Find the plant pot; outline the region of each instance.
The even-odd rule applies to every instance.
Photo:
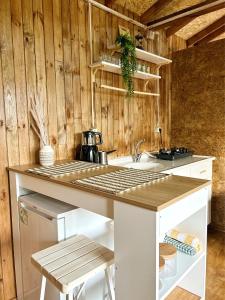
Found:
[[[54,152],[53,148],[49,145],[45,145],[47,146],[44,146],[40,149],[39,154],[39,159],[40,165],[45,166],[50,166],[54,164]]]

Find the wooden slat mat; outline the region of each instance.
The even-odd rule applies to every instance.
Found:
[[[47,167],[41,167],[30,169],[27,170],[27,172],[47,177],[58,177],[66,175],[69,175],[78,172],[86,171],[91,170],[98,169],[106,167],[107,166],[103,165],[92,163],[80,161],[69,161],[71,162],[57,164]]]
[[[159,173],[151,172],[151,171],[132,169],[122,169],[124,170],[115,171],[107,173],[102,175],[98,175],[86,178],[85,179],[73,180],[72,183],[79,183],[80,185],[87,186],[94,188],[94,189],[104,191],[115,194],[127,191],[153,183],[165,179],[170,175]]]

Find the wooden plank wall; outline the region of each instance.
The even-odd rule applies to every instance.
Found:
[[[204,45],[187,49],[173,54],[172,77],[172,115],[171,124],[172,128],[171,135],[171,143],[174,145],[180,145],[185,146],[194,150],[196,154],[215,156],[216,160],[213,163],[213,187],[212,210],[212,225],[219,230],[225,231],[225,168],[224,164],[225,156],[225,146],[224,142],[225,136],[225,115],[224,78],[225,62],[224,58],[225,48],[225,40],[223,39]]]
[[[70,158],[74,156],[74,149],[81,141],[81,132],[91,127],[90,72],[88,66],[90,62],[90,56],[88,34],[87,4],[82,0],[1,0],[0,7],[0,299],[10,300],[16,297],[14,280],[8,183],[6,166],[36,162],[38,157],[39,142],[30,127],[30,118],[29,114],[30,100],[38,94],[43,101],[48,123],[48,130],[51,143],[54,147],[57,159]],[[130,154],[135,141],[141,138],[145,138],[146,142],[144,146],[146,150],[153,150],[159,147],[158,136],[154,132],[156,113],[155,99],[150,97],[137,97],[131,100],[126,99],[123,94],[108,92],[99,88],[100,82],[122,87],[122,80],[118,75],[99,73],[97,77],[96,98],[96,127],[103,132],[105,149],[117,149],[117,155]],[[101,11],[95,8],[93,10],[94,50],[94,59],[97,60],[99,55],[106,50],[106,42],[113,44],[118,31],[118,24],[128,26],[132,34],[137,32],[138,28]],[[170,115],[170,72],[169,67],[164,67],[162,73],[164,78],[161,82],[161,115],[164,145],[169,145]],[[163,32],[153,40],[148,41],[147,49],[156,53],[167,56],[174,46],[171,39],[167,41]],[[136,81],[136,88],[143,89],[143,81]],[[178,42],[174,48],[183,48],[183,43]],[[117,8],[122,12],[134,17],[134,15]]]

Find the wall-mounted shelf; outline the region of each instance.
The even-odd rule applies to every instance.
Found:
[[[154,64],[162,66],[163,65],[172,63],[172,60],[163,57],[146,51],[136,48],[136,55],[137,59],[143,60]],[[118,46],[114,45],[111,46],[107,48],[109,49],[118,52],[120,51],[120,48]]]
[[[121,74],[121,69],[119,65],[110,63],[105,61],[99,61],[101,62],[97,62],[89,66],[93,69],[98,70],[102,70],[113,73],[117,74]],[[154,80],[162,78],[161,77],[161,76],[144,72],[138,71],[136,71],[133,77],[136,78],[144,80],[147,80],[154,79]]]
[[[139,49],[136,48],[136,54],[137,58],[143,60],[159,65],[163,65],[167,64],[172,63],[172,60],[165,58],[149,52]]]

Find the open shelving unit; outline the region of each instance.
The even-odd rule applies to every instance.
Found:
[[[113,63],[102,60],[98,62],[93,62],[93,37],[92,6],[97,7],[131,23],[146,30],[149,29],[145,25],[122,14],[94,0],[88,0],[88,15],[90,47],[90,54],[91,60],[90,64],[91,74],[91,107],[92,123],[92,127],[95,127],[95,98],[96,76],[97,71],[100,70],[116,74],[121,75],[121,68],[119,64],[118,65]],[[153,64],[154,68],[155,74],[140,71],[136,71],[133,77],[144,81],[143,90],[134,90],[134,95],[139,95],[144,96],[155,97],[157,102],[157,110],[156,127],[160,127],[160,111],[159,113],[160,107],[159,101],[160,99],[160,89],[159,80],[162,78],[159,74],[159,70],[161,66],[172,63],[170,59],[136,48],[136,53],[137,59]],[[104,89],[110,90],[115,92],[127,93],[127,90],[125,88],[121,88],[109,85],[101,84],[100,87]],[[147,87],[150,80],[154,80],[156,82],[156,86],[155,91],[147,90]],[[111,46],[113,47],[108,47],[108,50],[112,49],[112,52],[116,52],[121,50],[116,45]]]
[[[92,10],[92,5],[100,9],[118,17],[125,20],[134,25],[144,29],[144,30],[148,30],[147,26],[112,9],[94,0],[87,0],[88,4],[88,23],[89,27],[90,53],[91,60],[90,64],[91,74],[91,107],[92,123],[92,127],[95,127],[95,98],[96,76],[97,71],[101,70],[109,72],[120,75],[121,74],[121,70],[120,66],[113,63],[104,61],[94,62],[93,59],[93,33]],[[136,48],[136,53],[137,59],[150,63],[154,65],[154,70],[155,74],[139,71],[135,72],[134,78],[140,79],[144,81],[143,89],[134,91],[134,95],[138,95],[145,96],[155,97],[157,102],[157,110],[156,127],[160,126],[159,122],[160,116],[160,106],[159,102],[160,98],[160,89],[159,80],[162,78],[159,74],[159,70],[161,66],[169,64],[173,61],[169,59],[158,55],[153,53]],[[123,93],[127,93],[127,89],[108,85],[100,84],[101,88]],[[154,80],[156,83],[156,87],[154,91],[146,89],[150,80]],[[117,45],[113,45],[107,48],[112,50],[112,52],[116,52],[120,51]]]
[[[140,71],[136,71],[134,74],[133,78],[140,79],[145,81],[144,90],[142,91],[134,91],[134,94],[141,95],[158,97],[160,96],[159,89],[159,83],[157,86],[157,90],[155,93],[151,92],[147,92],[146,88],[149,81],[152,80],[159,80],[162,78],[159,74],[159,68],[164,65],[169,64],[172,62],[171,60],[149,52],[136,48],[136,52],[137,58],[156,65],[157,74],[154,74]],[[90,65],[90,67],[92,70],[92,83],[96,82],[96,76],[95,76],[98,70],[102,70],[108,72],[121,75],[121,69],[120,65],[109,62],[102,60],[103,61],[96,62]],[[126,93],[126,91],[127,90],[107,85],[101,85],[101,87],[109,90]],[[114,48],[117,46],[112,46],[108,48],[114,51],[120,51],[118,47]]]
[[[194,268],[201,260],[205,258],[205,252],[201,252],[197,254],[194,256],[190,256],[186,254],[182,253],[178,251],[177,256],[177,272],[176,276],[166,279],[163,281],[163,285],[160,291],[159,292],[159,299],[161,300],[166,299],[166,298],[180,283],[185,276],[191,272]]]
[[[169,214],[168,215],[168,224],[173,223],[173,227],[177,229],[181,232],[187,232],[199,238],[201,242],[202,246],[200,252],[193,256],[177,251],[177,272],[175,276],[163,279],[162,289],[159,289],[158,298],[159,300],[163,300],[167,298],[172,291],[178,286],[203,300],[205,291],[206,264],[207,246],[207,203],[206,198],[207,194],[207,190],[206,190],[193,194],[193,199],[197,198],[198,200],[203,201],[201,205],[193,202],[192,206],[188,213],[188,207],[184,213],[180,213],[179,217],[176,218],[180,220],[169,220],[174,214],[174,212],[168,210]],[[161,241],[166,232],[163,231],[166,229],[162,223],[160,217],[160,227],[164,228],[160,235],[160,241]],[[188,200],[185,204],[188,206]],[[166,213],[163,217],[167,216]]]
[[[144,87],[143,91],[134,91],[134,95],[138,95],[156,97],[159,99],[160,95],[158,79],[159,80],[162,78],[159,74],[159,70],[161,66],[169,64],[173,61],[172,60],[140,49],[136,48],[136,57],[141,60],[155,65],[156,74],[140,71],[136,71],[133,76],[133,78],[138,79],[145,81]],[[102,60],[91,64],[90,67],[92,71],[92,84],[96,83],[96,74],[98,70],[100,70],[112,73],[121,75],[121,68],[119,64],[112,63],[107,61]],[[113,91],[125,93],[128,91],[124,88],[120,88],[108,85],[101,84],[100,86],[101,88]],[[147,91],[147,86],[150,80],[153,80],[157,82],[156,92]],[[112,55],[116,52],[120,52],[120,47],[113,45],[107,48],[112,51]],[[158,120],[157,124],[160,122]]]
[[[117,263],[116,282],[117,293],[122,295],[122,299],[141,299],[164,300],[178,288],[183,290],[184,294],[189,294],[193,295],[193,299],[204,300],[206,287],[206,264],[207,242],[207,217],[208,195],[210,186],[206,186],[176,201],[158,211],[147,213],[141,208],[134,208],[127,205],[119,204],[123,209],[118,219],[115,219],[115,227],[121,224],[122,230],[115,237],[116,250],[122,251],[126,256],[124,264]],[[177,250],[176,259],[176,274],[172,277],[162,278],[159,266],[160,243],[164,241],[165,236],[171,229],[175,229],[182,233],[186,233],[194,236],[198,238],[201,244],[201,250],[193,256],[181,252]],[[126,276],[126,289],[120,282]],[[138,224],[133,225],[133,220],[139,218]],[[120,271],[121,265],[126,269],[126,273]],[[133,285],[129,286],[129,282],[138,283]],[[122,243],[121,247],[117,246],[120,241]],[[124,258],[124,254],[118,258]],[[128,219],[124,223],[124,218]],[[131,226],[133,227],[130,235]],[[132,268],[130,262],[132,260]],[[128,272],[132,269],[132,272]]]

